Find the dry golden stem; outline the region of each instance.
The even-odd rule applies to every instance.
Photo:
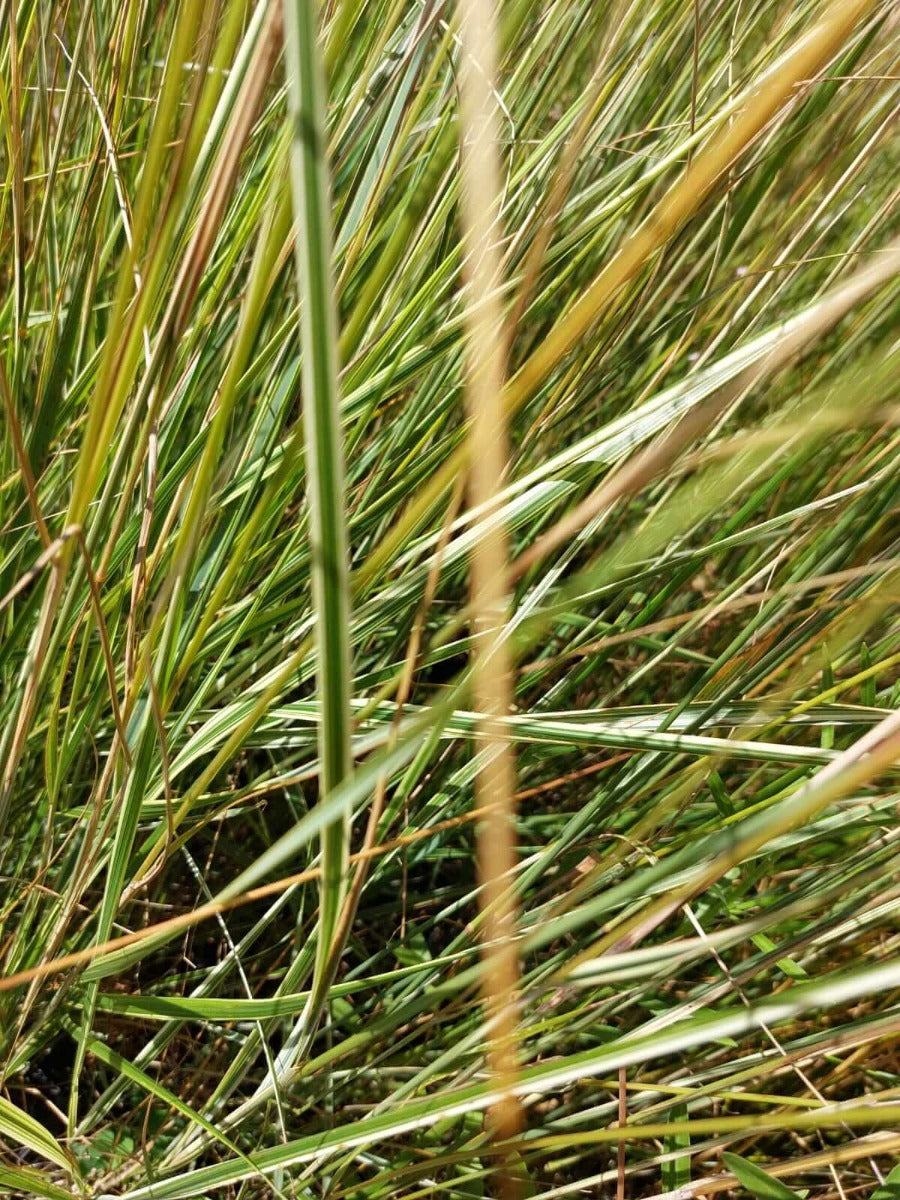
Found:
[[[523,1128],[522,1104],[514,1092],[517,1075],[517,1014],[519,969],[513,882],[515,863],[514,821],[515,766],[513,750],[502,722],[511,705],[509,652],[504,638],[508,596],[508,552],[506,531],[501,521],[488,521],[472,552],[470,582],[474,632],[481,635],[474,665],[474,691],[485,747],[476,784],[477,802],[487,813],[479,831],[478,860],[485,965],[483,991],[488,1027],[487,1063],[502,1098],[489,1115],[497,1135],[512,1138]],[[470,449],[469,494],[471,505],[493,507],[507,467],[507,435],[503,400],[505,332],[501,304],[500,212],[501,185],[496,91],[496,35],[492,0],[464,0],[460,7],[461,54],[459,70],[462,186],[461,213],[466,288],[467,398]],[[507,1155],[501,1163],[497,1179],[499,1194],[511,1197],[519,1193],[512,1162]]]

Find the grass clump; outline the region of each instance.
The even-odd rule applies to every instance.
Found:
[[[433,1196],[890,1195],[900,1136],[896,831],[900,680],[897,394],[897,18],[889,2],[799,0],[791,5],[510,0],[506,5],[289,0],[50,5],[27,0],[2,7],[0,113],[3,129],[0,501],[0,1184],[9,1195],[147,1198]]]

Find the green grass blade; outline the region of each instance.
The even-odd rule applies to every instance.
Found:
[[[315,0],[285,0],[286,64],[291,125],[291,175],[296,223],[295,256],[300,303],[303,406],[305,429],[312,587],[316,626],[317,686],[321,707],[319,743],[319,780],[321,801],[327,800],[350,772],[350,614],[347,528],[332,251],[331,192],[327,153],[325,79],[319,44]],[[349,833],[349,812],[343,812],[322,833],[322,877],[317,931],[318,945],[316,974],[307,1023],[314,1028],[328,983],[324,976],[345,891]]]
[[[17,1107],[4,1097],[0,1096],[0,1134],[25,1147],[72,1174],[76,1173],[74,1162],[55,1138],[34,1118]]]

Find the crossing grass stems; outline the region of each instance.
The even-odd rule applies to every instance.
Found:
[[[730,1194],[887,1197],[896,1185],[900,968],[895,874],[900,641],[898,524],[896,12],[886,0],[654,3],[290,0],[54,5],[0,4],[0,405],[0,1185],[8,1195],[153,1197],[632,1196]]]

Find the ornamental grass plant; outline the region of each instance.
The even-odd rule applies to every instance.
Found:
[[[900,824],[900,434],[898,412],[900,20],[888,0],[220,0],[4,0],[0,19],[0,1195],[138,1200],[737,1196],[886,1200],[900,1193]]]

